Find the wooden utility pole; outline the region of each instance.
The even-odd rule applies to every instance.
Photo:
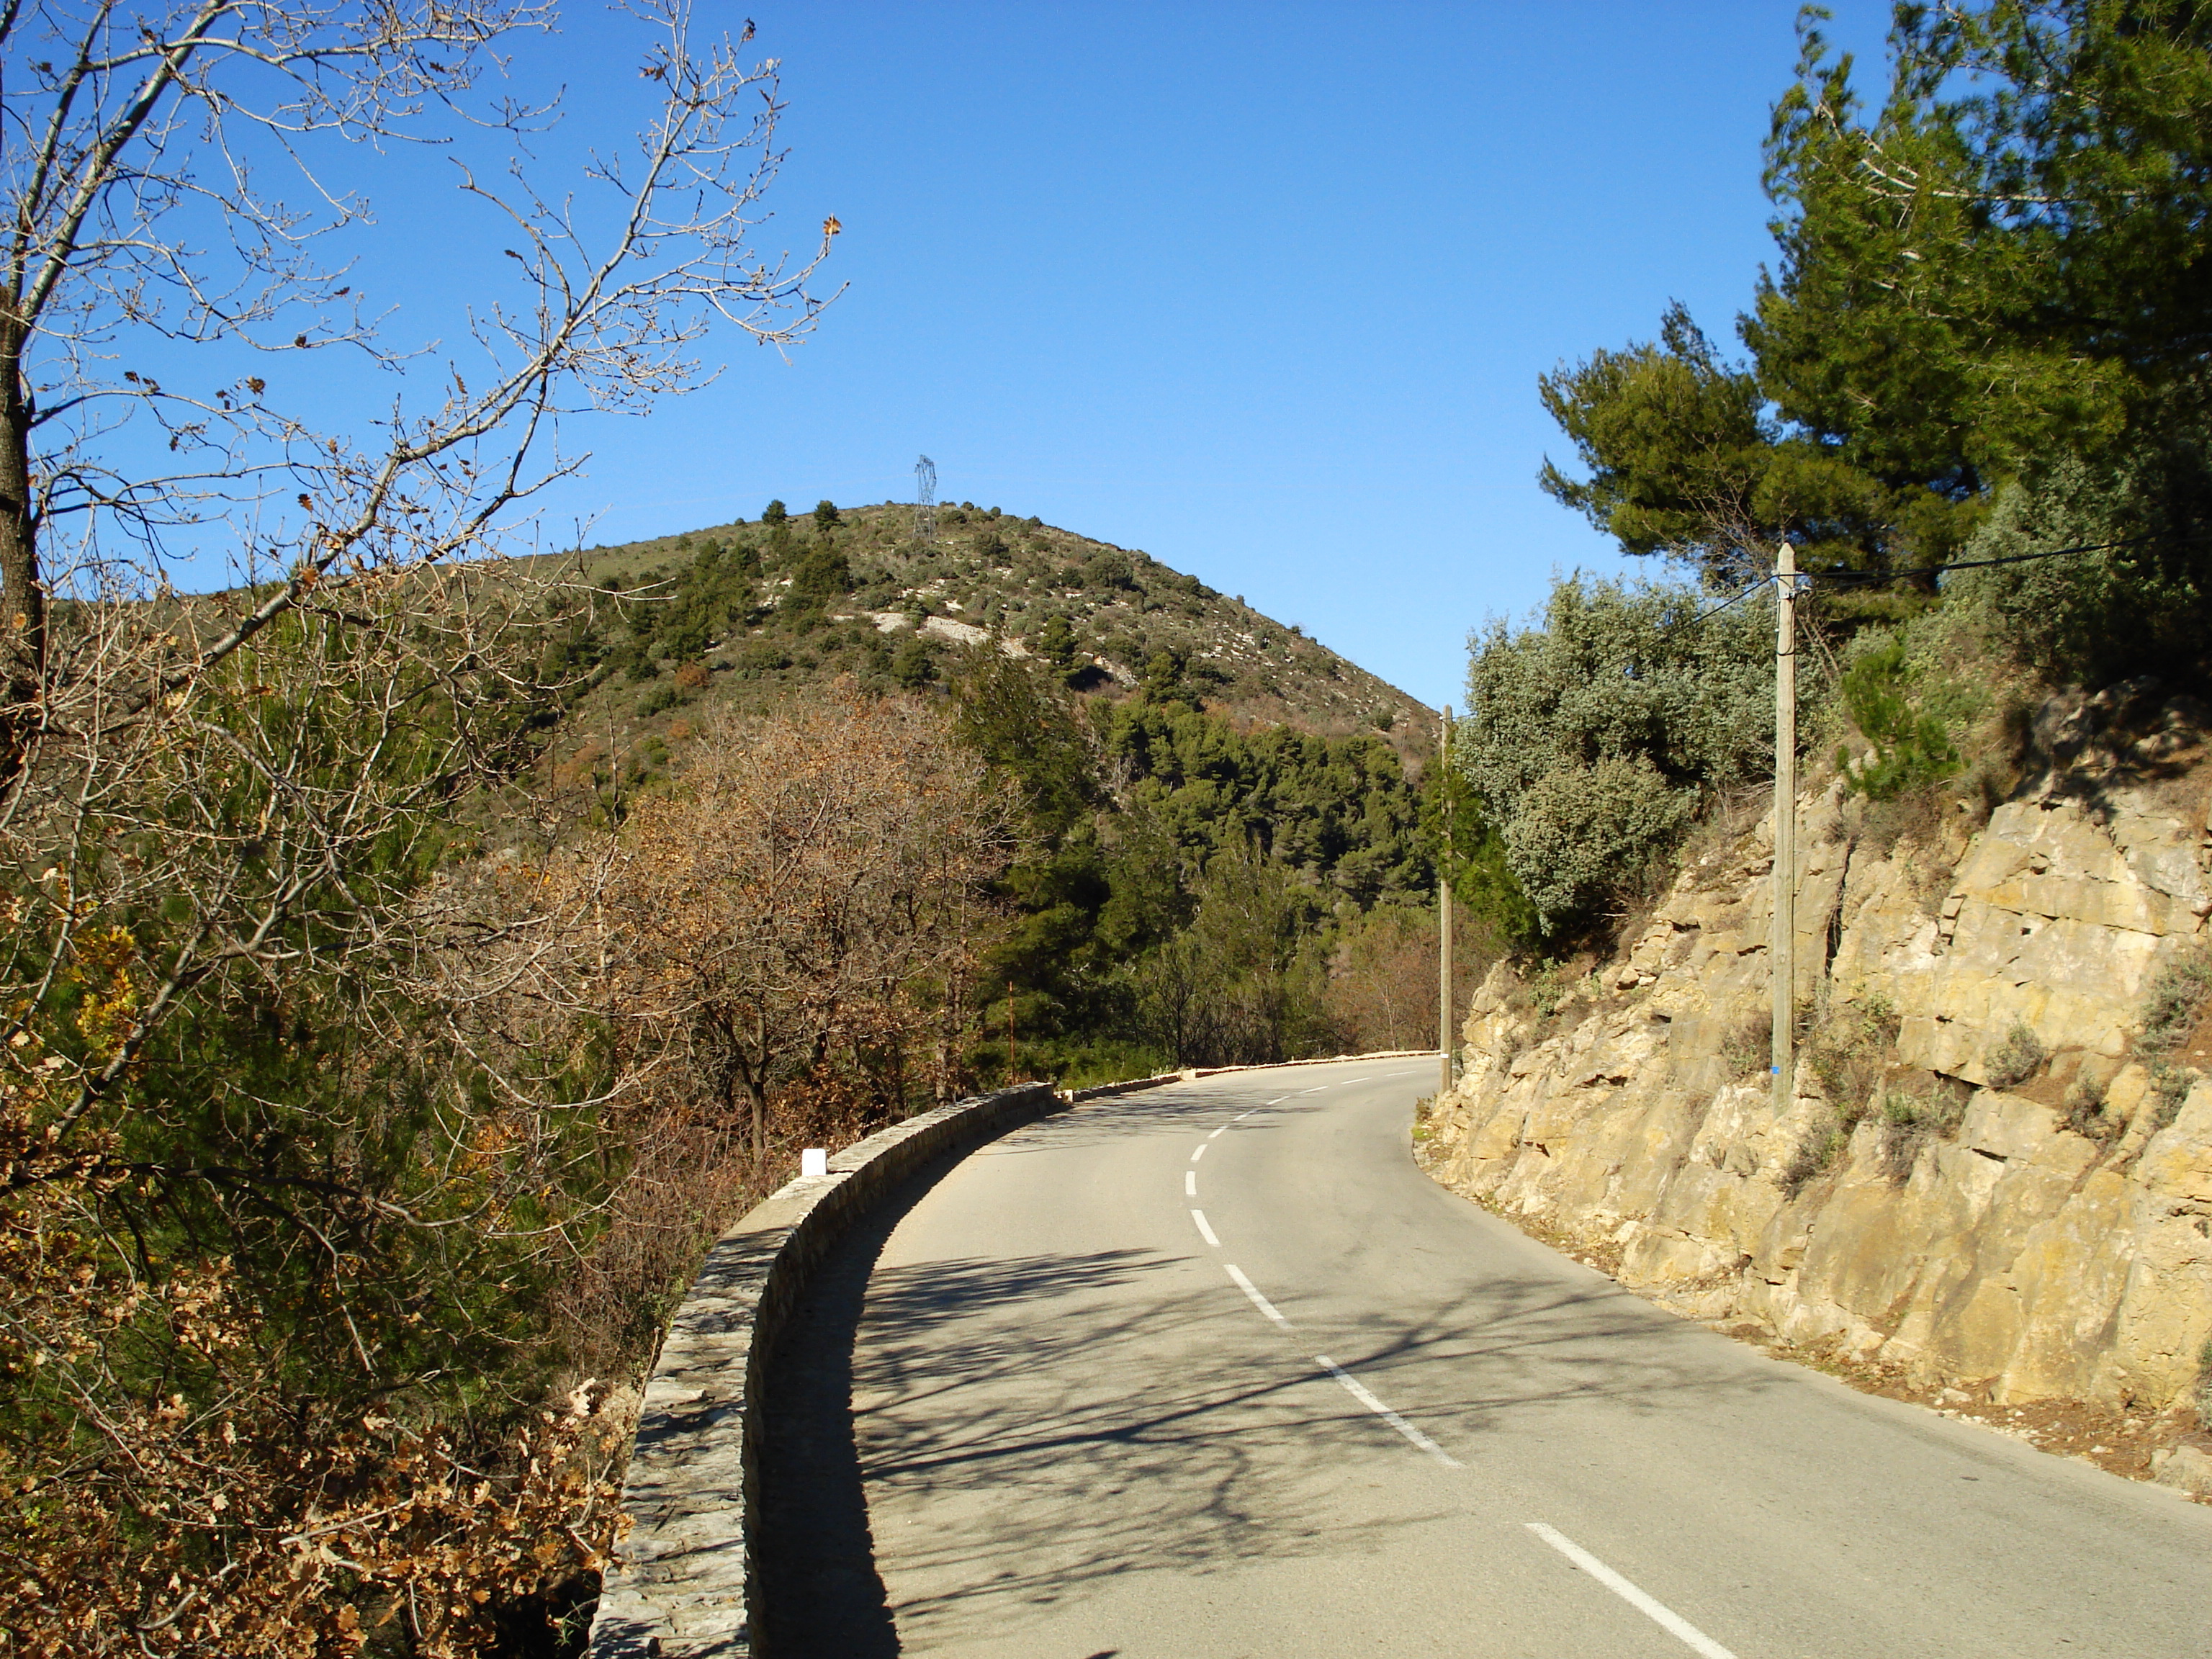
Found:
[[[1452,909],[1449,876],[1452,824],[1452,802],[1449,754],[1452,711],[1449,705],[1443,709],[1439,757],[1438,797],[1442,811],[1443,856],[1438,869],[1439,941],[1439,1009],[1440,1093],[1449,1091],[1454,1084],[1452,1060]]]
[[[1778,1116],[1789,1111],[1792,1101],[1794,1070],[1795,904],[1796,867],[1795,806],[1796,679],[1795,676],[1796,574],[1794,548],[1785,541],[1779,549],[1777,566],[1778,635],[1776,668],[1775,776],[1772,893],[1772,1035],[1771,1054],[1773,1102]]]

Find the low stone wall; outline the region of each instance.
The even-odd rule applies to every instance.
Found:
[[[675,1317],[647,1386],[622,1503],[635,1524],[620,1553],[623,1565],[608,1573],[591,1635],[593,1659],[728,1659],[748,1654],[749,1536],[757,1524],[763,1381],[777,1340],[823,1255],[888,1190],[936,1158],[975,1146],[1063,1106],[1049,1085],[1040,1082],[956,1103],[885,1130],[836,1154],[825,1176],[794,1180],[763,1201],[716,1242]]]

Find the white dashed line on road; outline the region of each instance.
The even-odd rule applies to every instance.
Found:
[[[1464,1467],[1443,1449],[1388,1406],[1327,1356],[1316,1355],[1314,1358],[1363,1406],[1389,1424],[1410,1443],[1446,1467],[1455,1468]]]
[[[1736,1659],[1735,1655],[1585,1550],[1548,1525],[1534,1522],[1526,1523],[1527,1528],[1593,1578],[1637,1608],[1706,1659]]]
[[[1191,1155],[1190,1162],[1194,1164],[1204,1156],[1206,1147],[1206,1143],[1201,1143]]]
[[[1220,1242],[1210,1226],[1202,1211],[1194,1208],[1188,1212],[1200,1235],[1210,1247],[1219,1248]]]
[[[1185,1174],[1185,1189],[1186,1196],[1194,1197],[1197,1195],[1194,1170],[1187,1169]]]
[[[1217,1139],[1223,1133],[1230,1125],[1225,1123],[1216,1128],[1207,1138],[1209,1140]]]
[[[1227,1273],[1261,1312],[1277,1325],[1286,1330],[1291,1328],[1290,1323],[1258,1290],[1243,1273],[1235,1264],[1224,1264]]]

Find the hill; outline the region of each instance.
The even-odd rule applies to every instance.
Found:
[[[964,503],[939,508],[934,541],[917,541],[912,507],[888,503],[787,516],[776,503],[762,517],[564,556],[603,596],[549,653],[546,678],[568,677],[576,687],[561,750],[574,773],[601,761],[611,745],[631,779],[648,777],[665,765],[668,750],[715,709],[766,708],[798,688],[848,678],[866,690],[918,689],[940,681],[959,653],[984,647],[1049,661],[1072,690],[1091,700],[1170,690],[1241,732],[1285,726],[1325,738],[1377,734],[1414,768],[1432,747],[1431,710],[1288,625],[1144,554],[1042,522]]]

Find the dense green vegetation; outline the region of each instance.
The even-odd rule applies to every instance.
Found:
[[[2176,495],[2202,500],[2209,300],[2202,235],[2212,158],[2212,60],[2202,5],[2086,0],[1998,0],[1977,7],[1899,6],[1887,87],[1869,108],[1851,58],[1833,54],[1808,11],[1798,81],[1777,104],[1765,173],[1782,256],[1738,327],[1750,361],[1726,363],[1679,306],[1667,314],[1658,342],[1604,351],[1542,378],[1541,394],[1574,444],[1586,477],[1547,466],[1544,487],[1638,553],[1668,553],[1730,577],[1760,563],[1760,550],[1791,538],[1806,568],[1883,573],[1958,559],[2007,489],[2062,492],[2069,459],[2099,478],[2131,475],[2142,531],[2203,527],[2201,509],[2174,510]],[[2125,585],[2138,573],[2114,568],[2105,580]]]
[[[976,1055],[979,1068],[1001,1068],[1010,1012],[1020,1069],[1084,1079],[1164,1064],[1233,1063],[1332,1051],[1353,1039],[1332,1016],[1325,973],[1328,954],[1379,909],[1425,904],[1434,878],[1421,833],[1419,803],[1395,751],[1377,736],[1327,738],[1283,726],[1243,734],[1200,709],[1187,684],[1164,664],[1132,698],[1079,704],[1055,672],[991,652],[966,656],[952,676],[960,729],[992,762],[1019,780],[1032,812],[1036,839],[1006,879],[1015,926],[984,966],[985,993],[997,998]]]
[[[1656,340],[1603,350],[1540,377],[1538,390],[1581,465],[1546,464],[1540,483],[1634,553],[1665,558],[1692,580],[1632,589],[1574,580],[1559,587],[1540,627],[1483,634],[1470,665],[1474,716],[1456,757],[1497,842],[1481,905],[1534,950],[1567,950],[1646,890],[1691,824],[1772,768],[1758,746],[1771,693],[1770,596],[1748,593],[1786,538],[1814,580],[1801,611],[1801,732],[1859,794],[1889,802],[1950,788],[1968,808],[1984,801],[2011,732],[2004,717],[2041,689],[2149,675],[2193,691],[2212,680],[2212,305],[2204,229],[2212,210],[2212,8],[2191,0],[1989,0],[1977,6],[1897,6],[1886,86],[1874,97],[1807,11],[1797,82],[1777,102],[1765,160],[1781,257],[1737,325],[1747,358],[1729,362],[1680,305],[1668,308]]]

